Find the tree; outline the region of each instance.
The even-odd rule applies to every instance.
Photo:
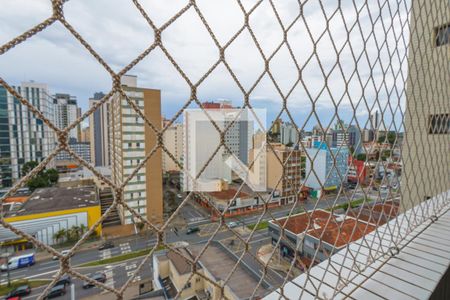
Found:
[[[22,176],[25,176],[36,167],[38,166],[38,162],[34,161],[30,161],[25,163],[24,163],[21,170]]]
[[[37,176],[28,180],[26,184],[29,189],[32,190],[39,188],[47,187],[49,184],[48,185],[48,180],[45,176],[41,176],[37,175]]]
[[[49,169],[45,172],[48,178],[49,183],[52,185],[56,184],[58,182],[59,176],[57,169],[52,168],[50,169]]]
[[[55,240],[59,243],[63,241],[62,240],[67,234],[66,229],[62,228],[63,229],[58,230],[53,236]]]
[[[392,145],[395,143],[397,136],[396,132],[393,132],[391,131],[387,133],[387,138],[386,135],[383,135],[378,138],[378,143],[385,143],[387,142]]]
[[[357,160],[364,161],[366,160],[366,154],[362,153],[361,153],[357,155],[356,158]]]
[[[52,168],[53,169],[43,170],[37,173],[34,177],[27,181],[26,185],[30,190],[34,190],[38,188],[48,187],[57,183],[59,178],[59,174],[58,174],[57,170]],[[23,176],[27,176],[37,165],[38,167],[38,162],[34,161],[30,161],[23,164],[21,172]]]

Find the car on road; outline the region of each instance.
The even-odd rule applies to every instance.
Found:
[[[66,294],[66,290],[65,285],[62,284],[54,286],[44,298],[45,299],[55,298],[61,296],[65,295]]]
[[[234,228],[239,226],[240,225],[236,222],[232,221],[233,222],[228,222],[227,225],[229,228]]]
[[[63,276],[56,282],[55,286],[62,285],[67,286],[65,285],[70,285],[71,283],[71,277],[69,275],[65,275]]]
[[[70,250],[66,249],[68,250],[63,250],[61,251],[61,255],[67,255],[68,254]],[[55,260],[57,260],[59,257],[55,255],[54,255],[52,259]]]
[[[103,283],[107,282],[106,281],[106,275],[103,273],[97,273],[90,277],[92,280],[97,281]],[[87,282],[87,281],[83,283],[83,288],[86,289],[96,286],[90,282]]]
[[[12,299],[16,297],[20,297],[29,295],[31,292],[31,287],[28,285],[23,285],[18,287],[9,293],[7,295],[5,299]]]
[[[181,198],[179,199],[183,198],[183,195],[182,194],[177,194],[177,198]]]
[[[113,243],[109,241],[106,242],[105,242],[100,246],[99,246],[98,250],[103,250],[113,248],[115,247]]]
[[[34,253],[30,253],[28,254],[22,255],[10,258],[7,264],[4,264],[0,266],[1,271],[13,270],[25,267],[31,266],[35,264],[35,255]]]
[[[198,227],[191,227],[187,229],[186,234],[192,234],[200,231],[200,228]]]

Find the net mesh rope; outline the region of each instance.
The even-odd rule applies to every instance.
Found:
[[[279,274],[268,265],[282,242],[296,250],[297,245],[288,239],[284,232],[287,222],[280,226],[281,233],[266,264],[248,250],[259,224],[267,220],[276,220],[268,206],[271,199],[265,200],[256,225],[246,237],[227,225],[225,216],[233,201],[221,212],[211,203],[219,222],[197,257],[190,257],[167,241],[165,233],[181,210],[195,195],[209,202],[209,198],[200,192],[189,192],[177,209],[160,225],[143,217],[123,199],[123,189],[157,151],[164,151],[180,168],[184,167],[164,145],[163,134],[183,113],[187,107],[195,104],[208,114],[197,94],[198,89],[219,65],[224,66],[242,95],[242,107],[253,109],[252,94],[264,77],[268,77],[278,93],[281,107],[277,117],[285,115],[294,126],[299,136],[312,121],[319,125],[317,129],[325,145],[332,123],[354,125],[361,134],[372,125],[370,119],[364,122],[357,116],[362,112],[368,115],[380,111],[381,127],[395,135],[389,142],[386,134],[384,140],[398,147],[404,165],[420,160],[426,160],[424,167],[443,171],[433,178],[421,176],[420,168],[396,178],[401,182],[401,190],[388,189],[389,198],[402,200],[401,206],[405,208],[415,207],[409,217],[388,223],[385,231],[376,233],[376,238],[366,240],[365,235],[367,228],[353,227],[349,239],[356,235],[362,235],[362,244],[369,250],[366,261],[354,263],[354,271],[359,274],[380,257],[400,250],[398,246],[407,234],[431,217],[437,216],[442,207],[448,204],[448,199],[442,196],[437,203],[418,206],[413,197],[422,197],[419,192],[422,185],[437,187],[436,194],[448,190],[449,180],[448,168],[442,170],[441,165],[450,165],[448,152],[450,141],[443,133],[438,141],[448,147],[435,147],[430,157],[421,157],[411,149],[424,149],[437,142],[426,135],[416,134],[424,128],[407,124],[408,120],[422,118],[427,112],[443,112],[437,130],[445,131],[449,121],[450,101],[435,104],[433,96],[450,99],[447,88],[449,52],[446,46],[430,56],[424,56],[417,45],[433,42],[430,32],[435,32],[435,24],[447,24],[450,19],[448,3],[443,0],[429,6],[425,0],[410,1],[402,0],[350,1],[344,5],[341,1],[298,1],[295,18],[288,22],[282,18],[277,8],[280,0],[256,1],[249,7],[236,0],[244,18],[241,26],[226,43],[220,43],[208,21],[208,17],[195,0],[191,0],[159,28],[138,0],[130,1],[154,33],[154,42],[120,71],[116,73],[64,17],[64,6],[67,1],[53,0],[53,15],[0,47],[0,56],[58,22],[64,26],[68,35],[72,35],[111,76],[112,90],[67,128],[60,129],[0,76],[0,84],[57,135],[57,147],[38,166],[21,179],[0,199],[2,203],[46,167],[59,152],[65,151],[113,190],[114,201],[101,217],[75,244],[67,255],[63,255],[50,246],[5,221],[2,214],[1,225],[35,245],[60,259],[60,267],[56,276],[40,295],[41,300],[65,273],[114,293],[119,300],[143,267],[147,268],[156,249],[161,245],[181,256],[192,268],[187,283],[195,276],[201,277],[220,290],[220,298],[227,298],[225,291],[227,284],[239,265],[249,256],[256,261],[261,271],[259,280],[249,298],[262,297],[258,290],[266,281],[279,283],[271,286],[283,298],[289,298],[285,293],[285,286],[293,281],[293,269],[300,264],[304,268],[307,278],[306,283],[319,291],[324,280],[312,274],[296,251],[287,272]],[[102,175],[90,164],[77,155],[69,146],[68,133],[115,95],[119,95],[157,136],[157,143],[126,179],[118,183]],[[142,260],[132,276],[119,288],[112,287],[89,278],[71,267],[70,258],[116,207],[121,207],[154,231],[158,243]],[[121,77],[152,53],[159,48],[190,88],[190,96],[181,108],[161,130],[146,118],[142,110],[128,95],[121,84]],[[194,82],[176,60],[164,43],[163,33],[188,11],[196,14],[209,34],[217,50],[216,60],[199,80]],[[231,232],[244,247],[231,271],[224,280],[217,282],[199,271],[198,262],[222,228]],[[245,88],[227,58],[227,51],[244,32],[248,33],[264,63],[264,69],[249,88]],[[264,50],[252,27],[252,17],[264,3],[280,29],[281,41],[270,54]],[[369,209],[369,219],[374,214],[373,207],[365,205],[372,187],[376,185],[374,176],[364,189],[358,184],[355,190],[338,189],[337,194],[315,202],[312,211],[317,211],[322,200],[332,207],[345,203],[351,208],[357,192],[364,194],[362,205],[353,210],[353,216],[359,218],[363,208]],[[286,90],[281,87],[273,70],[275,58],[282,48],[286,49],[296,72],[294,83]],[[306,118],[300,119],[293,116],[290,106],[294,89],[302,89],[311,105]],[[343,267],[329,264],[326,271],[338,275],[340,279],[332,289],[333,295],[315,295],[320,298],[331,298],[352,280],[351,273],[341,271]],[[312,45],[311,53],[295,53],[290,38],[295,26],[304,32],[308,43]],[[311,2],[315,3],[318,13],[326,25],[312,28],[304,12]],[[335,114],[329,122],[323,122],[317,110],[324,96]],[[329,256],[336,249],[342,228],[338,227],[337,237],[332,251],[326,250],[322,243],[325,231],[318,235],[319,243],[311,260],[315,260],[319,252]],[[334,164],[327,177],[336,171],[341,183],[346,182],[348,171],[342,175],[335,161],[346,146],[342,144],[331,154]],[[308,228],[313,228],[311,212],[297,196],[286,218],[290,219],[298,207],[303,208],[308,216]],[[394,146],[374,160],[374,168],[381,168],[387,173],[386,159],[394,158]],[[329,88],[328,81],[335,75],[340,76],[343,93],[337,94]],[[223,130],[211,118],[210,121],[221,134],[221,141],[215,153],[222,147],[229,149],[225,141],[225,134],[233,123]],[[312,83],[313,79],[303,75],[312,65],[320,71],[321,82]],[[408,92],[413,97],[423,97],[420,105],[414,102],[414,109],[404,109]],[[298,141],[296,145],[312,164],[318,155],[309,155],[304,144]],[[298,196],[304,186],[290,181],[288,174],[278,180],[278,186],[284,179],[297,189]],[[351,119],[345,119],[338,113],[344,105],[351,113]],[[325,40],[329,41],[327,50],[334,54],[330,59],[321,52]],[[285,167],[293,154],[293,150],[285,160],[278,158],[278,163]],[[383,202],[380,190],[371,204]],[[305,174],[305,178],[319,176],[313,169]],[[348,246],[341,252],[345,256],[354,256],[354,251],[348,251]],[[337,32],[332,29],[339,23],[345,32]],[[232,200],[236,199],[245,185],[242,183]],[[304,297],[305,286],[297,286],[302,291],[297,297]],[[211,156],[198,175],[202,173],[212,158]],[[276,151],[269,142],[267,151]],[[369,154],[371,150],[363,144],[364,151]],[[344,128],[345,135],[349,136],[348,128]],[[373,99],[368,99],[368,94],[375,95]],[[328,219],[325,226],[334,221]],[[346,217],[351,210],[343,212]],[[352,93],[355,88],[361,92]],[[413,72],[418,76],[408,76]]]

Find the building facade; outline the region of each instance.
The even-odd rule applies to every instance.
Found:
[[[144,121],[120,94],[115,94],[110,101],[111,159],[112,179],[115,183],[122,184],[152,150],[158,141],[154,132],[149,126],[145,125]],[[162,195],[162,158],[161,151],[159,148],[124,188],[123,197],[126,203],[151,222],[161,222],[163,210]],[[160,91],[137,87],[137,76],[123,76],[122,80],[123,88],[127,95],[139,108],[150,122],[159,130],[161,129],[161,104]],[[123,224],[131,224],[137,222],[128,210],[121,210],[120,215]]]
[[[0,178],[2,186],[9,186],[22,176],[21,172],[21,168],[23,164],[29,161],[35,161],[40,162],[55,149],[55,136],[52,130],[40,119],[30,112],[28,108],[20,103],[20,101],[2,87],[0,87],[0,152],[1,156],[0,163]],[[26,99],[35,107],[42,112],[43,115],[52,122],[54,122],[54,113],[53,102],[49,94],[48,88],[46,84],[31,82],[24,82],[14,88],[20,95]]]
[[[409,209],[427,199],[435,196],[450,189],[450,173],[447,168],[450,164],[450,103],[449,99],[450,91],[450,75],[448,71],[449,31],[450,33],[449,21],[450,7],[448,1],[441,0],[435,1],[418,0],[412,2],[411,25],[414,29],[409,40],[408,63],[408,73],[406,94],[405,131],[402,148],[402,158],[404,165],[401,188],[403,210]]]
[[[70,149],[74,151],[77,155],[90,164],[91,160],[91,156],[90,143],[88,142],[71,142],[73,143],[69,143],[69,145]],[[56,156],[56,161],[70,161],[75,162],[75,160],[69,153],[65,151],[60,151]]]
[[[316,190],[326,189],[335,189],[340,187],[341,183],[347,181],[348,161],[349,151],[347,147],[335,148],[328,148],[327,144],[320,143],[316,143],[313,148],[305,149],[311,159],[306,159],[306,177],[305,185]]]
[[[166,130],[163,135],[163,139],[164,145],[167,149],[181,165],[182,164],[183,144],[183,125],[179,123],[175,123],[170,125]],[[180,171],[180,168],[176,162],[164,151],[162,154],[163,172],[175,171]]]
[[[96,166],[108,166],[111,164],[110,147],[110,130],[109,126],[110,122],[110,105],[109,101],[107,101],[99,106],[89,117],[89,139],[91,142],[90,150],[91,148],[91,157],[92,163]],[[100,92],[95,93],[93,98],[89,99],[89,106],[92,107],[102,99],[105,95]]]
[[[63,129],[75,122],[79,116],[80,112],[79,108],[77,104],[77,100],[75,96],[64,94],[58,93],[53,96],[54,112],[54,118],[55,124],[58,128]],[[69,142],[71,141],[75,142],[80,140],[79,139],[80,123],[77,126],[69,131]]]
[[[267,177],[267,187],[270,189],[276,190],[276,195],[281,197],[281,204],[286,204],[295,202],[297,199],[306,200],[307,194],[308,194],[303,187],[301,190],[303,169],[302,168],[304,159],[304,155],[303,151],[279,144],[272,144],[272,147],[267,147],[266,163]]]
[[[280,140],[281,144],[292,146],[293,146],[297,144],[299,139],[299,135],[295,127],[295,125],[289,122],[286,122],[281,125],[280,130]]]

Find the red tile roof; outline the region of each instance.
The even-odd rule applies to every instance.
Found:
[[[227,190],[220,191],[214,192],[210,192],[206,194],[210,194],[209,195],[217,200],[228,200],[226,201],[232,200],[237,193],[237,190],[235,189],[229,189]],[[237,196],[236,198],[248,198],[251,196],[250,195],[244,192],[240,191]]]

